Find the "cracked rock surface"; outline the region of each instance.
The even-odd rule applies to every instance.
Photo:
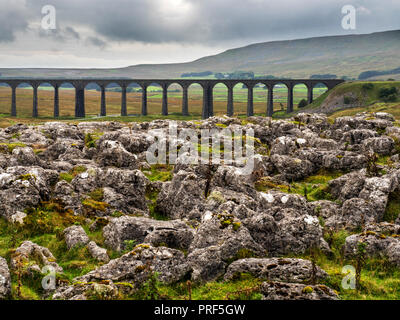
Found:
[[[183,160],[190,154],[181,152],[174,166],[150,165],[146,160],[147,150],[156,140],[153,129],[168,132],[169,120],[158,120],[148,123],[134,123],[129,126],[114,122],[82,122],[77,125],[58,122],[51,122],[36,126],[16,125],[0,131],[0,215],[11,225],[31,225],[36,209],[50,203],[67,219],[79,219],[80,223],[63,225],[61,236],[68,250],[84,246],[98,264],[96,268],[74,280],[80,285],[60,285],[53,297],[57,299],[89,299],[90,293],[118,297],[120,281],[139,287],[152,272],[157,272],[160,281],[169,284],[190,279],[197,283],[223,279],[230,280],[240,273],[249,273],[255,277],[271,280],[262,285],[261,293],[265,299],[338,299],[337,293],[324,286],[304,284],[311,277],[311,261],[284,257],[307,254],[313,248],[328,254],[332,251],[323,234],[328,230],[346,230],[352,233],[345,241],[345,256],[353,256],[360,240],[365,243],[368,255],[385,257],[400,268],[399,219],[385,222],[387,208],[393,194],[400,192],[399,128],[394,125],[394,117],[385,113],[367,114],[337,118],[332,124],[325,115],[300,113],[291,119],[272,121],[263,117],[251,117],[245,120],[225,117],[214,117],[201,121],[176,121],[177,132],[193,128],[199,135],[201,129],[254,129],[254,169],[247,175],[241,175],[242,164],[237,160],[230,164],[186,164]],[[9,262],[0,259],[0,275],[7,280],[0,283],[0,299],[9,293],[8,265],[15,271],[21,258],[30,268],[39,272],[47,264],[54,266],[58,273],[64,272],[50,250],[31,241],[25,241],[18,248]],[[300,190],[298,185],[313,177],[330,173],[335,176],[323,183],[313,183]],[[327,278],[326,272],[317,267],[317,280]],[[190,142],[178,139],[174,142],[183,150]],[[88,230],[100,232],[95,240],[89,235]]]

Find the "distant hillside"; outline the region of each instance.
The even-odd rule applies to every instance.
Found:
[[[400,64],[400,30],[383,32],[361,35],[334,36],[285,41],[278,41],[255,44],[240,48],[232,49],[217,55],[205,57],[189,63],[148,65],[139,65],[118,69],[0,69],[0,73],[3,77],[12,76],[60,77],[119,77],[142,78],[179,78],[182,74],[187,73],[210,71],[215,72],[252,71],[257,75],[271,75],[284,77],[308,78],[313,74],[333,74],[339,77],[346,76],[357,79],[360,73],[372,70],[381,71],[399,68]]]
[[[343,110],[352,109],[362,110],[363,109],[367,109],[371,106],[396,106],[397,109],[400,104],[400,81],[385,81],[363,82],[359,81],[357,82],[348,82],[338,85],[332,90],[325,93],[314,100],[314,102],[303,109],[299,110],[301,112],[320,112],[330,114]],[[399,111],[395,111],[396,115],[400,115]]]

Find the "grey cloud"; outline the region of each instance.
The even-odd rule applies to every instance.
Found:
[[[69,26],[65,28],[65,33],[69,35],[71,37],[77,40],[81,39],[80,38],[80,34],[73,28]]]
[[[85,42],[91,45],[96,46],[100,48],[105,48],[107,45],[108,44],[104,41],[96,37],[88,37]]]
[[[70,40],[80,40],[80,34],[71,27],[66,27],[64,28],[59,26],[58,25],[56,29],[45,30],[39,27],[38,30],[39,36],[42,38],[49,37],[58,42],[64,42]]]
[[[14,41],[16,32],[26,30],[28,27],[28,20],[30,15],[24,4],[24,1],[14,0],[16,1],[10,1],[0,0],[0,42],[9,42]]]
[[[71,30],[69,36],[81,37],[77,31],[81,26],[92,30],[96,35],[85,35],[113,42],[118,41],[152,43],[199,43],[207,45],[222,42],[250,42],[304,37],[333,34],[346,34],[350,33],[341,28],[341,9],[343,5],[351,4],[360,9],[357,30],[352,32],[362,33],[400,28],[400,21],[398,17],[400,10],[400,1],[386,0],[377,1],[373,0],[309,0],[305,1],[291,0],[272,1],[268,0],[176,0],[172,1],[160,0],[68,0],[26,0],[27,7],[38,13],[42,5],[51,4],[57,8],[57,19],[60,24],[73,25],[76,30]],[[85,42],[97,46],[102,43],[93,39]]]

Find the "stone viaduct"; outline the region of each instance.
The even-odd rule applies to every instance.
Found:
[[[168,115],[168,89],[170,85],[177,84],[181,86],[183,90],[182,115],[189,115],[188,96],[188,89],[191,84],[199,84],[203,89],[203,102],[202,115],[203,119],[213,116],[213,88],[218,84],[223,83],[228,89],[227,115],[232,116],[234,112],[233,99],[233,89],[236,84],[244,84],[248,90],[247,116],[253,116],[253,89],[258,84],[264,84],[268,89],[268,98],[266,110],[266,116],[272,116],[273,112],[273,89],[276,84],[284,84],[288,89],[288,95],[287,112],[293,112],[293,90],[295,85],[302,84],[307,85],[308,91],[308,103],[313,102],[313,88],[318,84],[322,83],[330,90],[345,80],[327,79],[283,79],[265,80],[261,79],[251,80],[238,79],[220,80],[172,79],[94,79],[90,78],[80,79],[29,79],[31,78],[12,79],[0,78],[0,83],[8,84],[12,90],[11,116],[17,116],[16,95],[16,88],[22,84],[28,84],[32,86],[33,90],[33,102],[32,117],[38,117],[38,87],[43,84],[50,84],[54,89],[54,118],[59,117],[59,88],[64,84],[71,84],[75,89],[75,117],[85,117],[85,89],[88,84],[96,83],[101,89],[101,97],[100,116],[106,116],[106,87],[111,84],[116,84],[120,86],[122,91],[121,104],[121,116],[127,116],[127,89],[130,85],[135,84],[139,85],[142,89],[142,115],[147,115],[147,87],[153,84],[159,84],[163,91],[162,106],[162,115]]]

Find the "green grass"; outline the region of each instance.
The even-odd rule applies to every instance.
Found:
[[[192,300],[225,300],[229,299],[234,300],[260,300],[262,297],[257,288],[263,281],[246,274],[242,274],[242,276],[237,280],[227,282],[221,281],[215,281],[204,284],[193,284],[192,289]],[[159,293],[165,296],[172,300],[188,300],[189,296],[188,287],[186,282],[181,282],[177,284],[167,286],[163,285],[159,286]]]
[[[156,190],[149,189],[147,190],[146,191],[146,198],[149,202],[148,206],[149,208],[150,215],[153,219],[158,220],[165,221],[169,220],[169,218],[159,211],[157,207],[157,199],[159,192]]]
[[[329,200],[333,200],[333,199],[329,192],[328,185],[329,181],[337,178],[344,174],[344,173],[337,171],[330,171],[322,169],[316,174],[308,177],[303,180],[290,183],[286,185],[278,185],[272,182],[267,178],[262,178],[256,182],[255,186],[258,191],[265,192],[269,190],[276,190],[281,191],[287,193],[295,194],[299,194],[303,196],[307,196],[308,201]]]
[[[367,106],[351,108],[335,112],[330,115],[329,118],[333,120],[339,117],[348,116],[353,116],[357,114],[357,113],[364,112],[374,113],[379,112],[386,112],[392,114],[398,122],[400,119],[400,103],[383,103],[379,102],[374,104]]]
[[[329,279],[323,283],[337,291],[341,299],[346,300],[400,300],[400,270],[397,268],[392,266],[384,259],[367,259],[366,264],[361,273],[361,289],[358,293],[356,290],[342,288],[342,280],[345,275],[341,273],[344,265],[351,265],[355,266],[355,261],[345,261],[341,264],[334,263],[325,257],[320,257],[316,263],[329,274]]]
[[[157,165],[152,165],[150,171],[146,170],[143,171],[146,176],[150,181],[159,181],[164,182],[173,180],[172,179],[172,175],[173,167],[169,165],[155,164]]]
[[[384,214],[384,221],[393,223],[399,216],[400,212],[400,193],[398,192],[394,192],[389,195],[388,203]]]
[[[0,143],[0,153],[2,149],[1,147],[3,147],[1,146],[5,147],[6,150],[10,153],[12,153],[15,148],[20,147],[26,147],[26,144],[22,143]]]

